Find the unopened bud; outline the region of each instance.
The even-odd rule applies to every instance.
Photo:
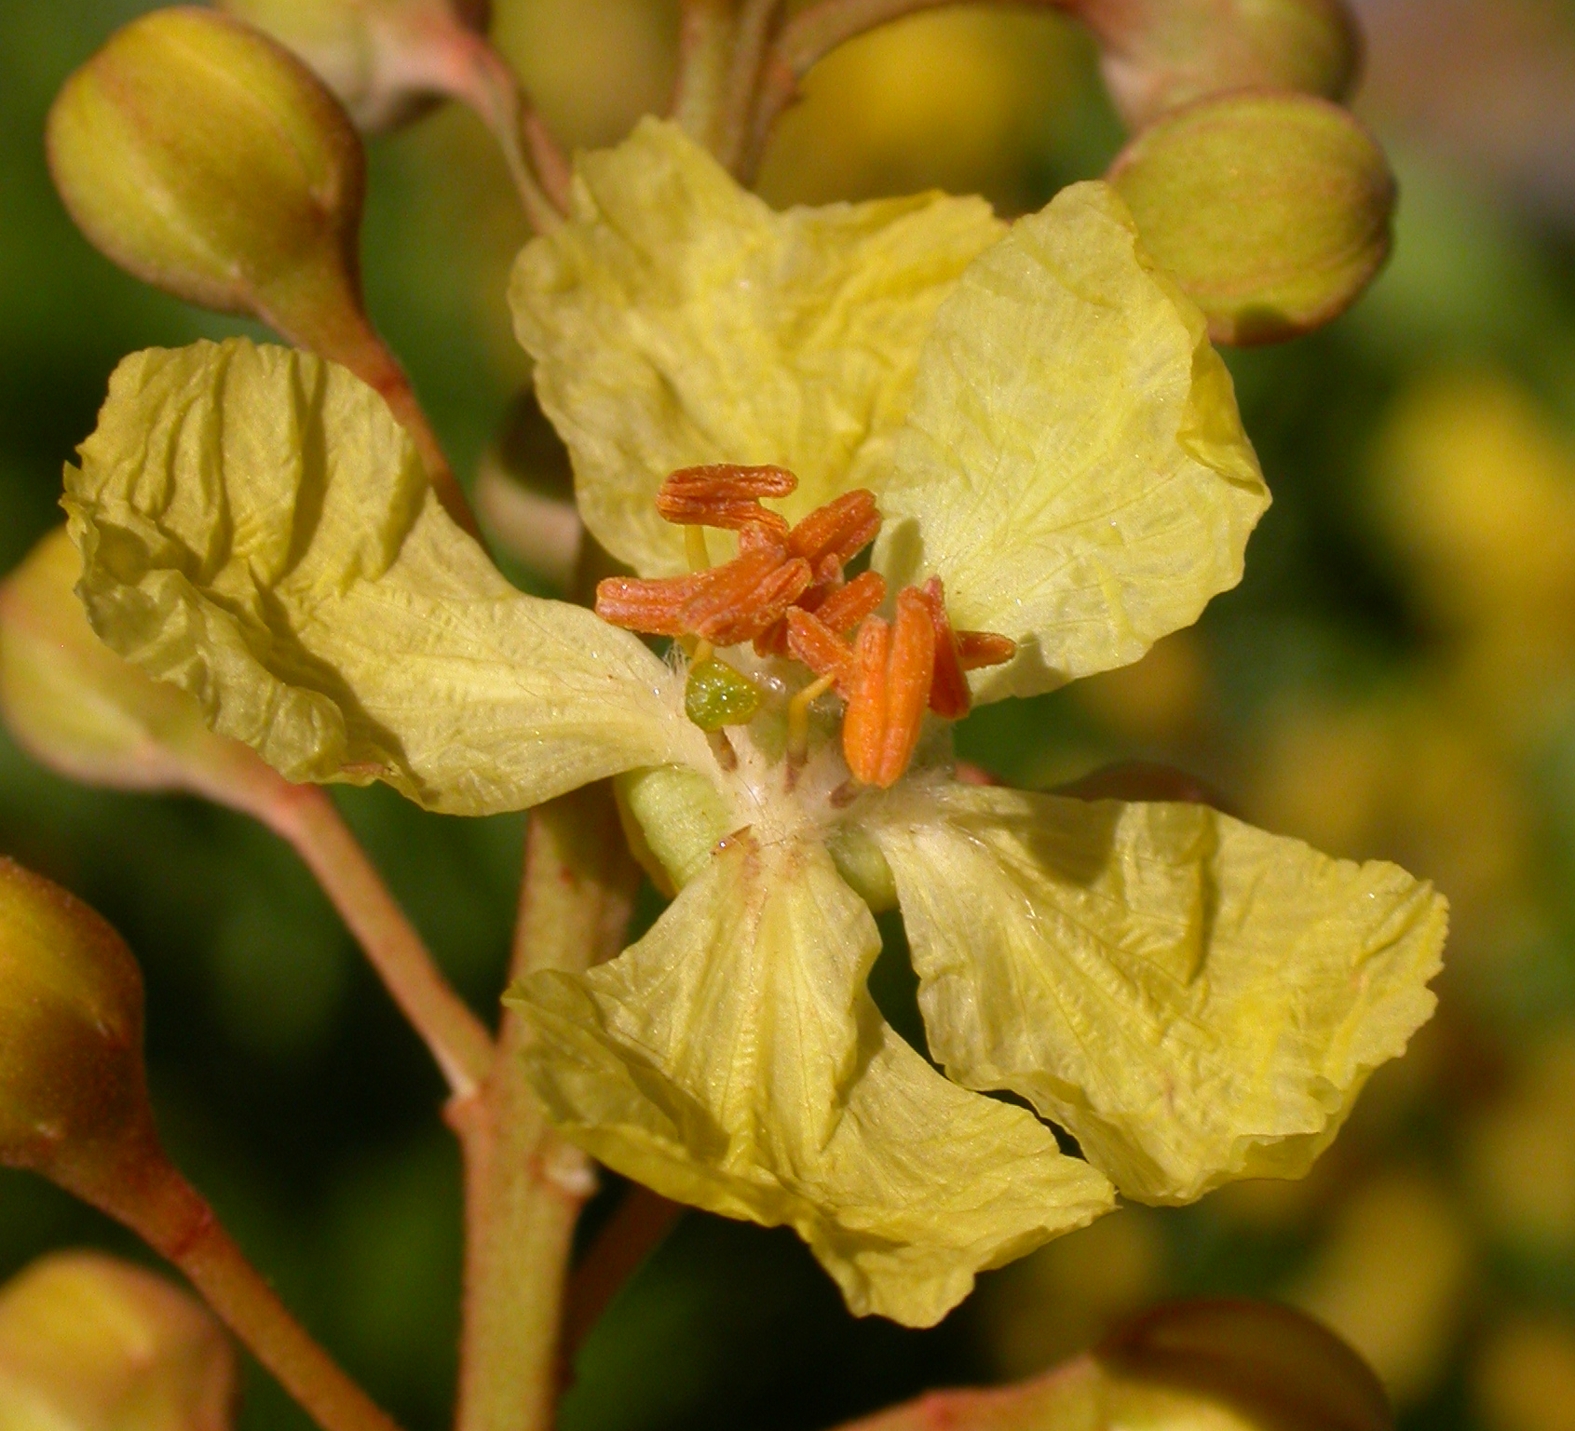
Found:
[[[71,1251],[42,1258],[0,1289],[0,1426],[12,1431],[41,1427],[56,1431],[223,1431],[230,1423],[235,1390],[235,1360],[228,1340],[213,1317],[194,1298],[152,1273],[103,1254]]]
[[[844,1431],[931,1431],[940,1425],[958,1431],[1255,1431],[1392,1431],[1393,1417],[1377,1379],[1356,1354],[1320,1325],[1284,1307],[1243,1301],[1201,1301],[1162,1306],[1138,1317],[1094,1352],[1078,1356],[1042,1376],[1008,1387],[935,1393],[848,1426]]]
[[[0,858],[0,1164],[33,1169],[74,1186],[110,1174],[123,1153],[151,1141],[151,1123],[142,1062],[143,993],[140,969],[118,934],[92,909],[61,888],[6,859]]]
[[[1201,308],[1216,342],[1249,344],[1283,341],[1328,323],[1354,302],[1388,257],[1396,189],[1385,155],[1365,129],[1341,107],[1309,96],[1267,92],[1240,93],[1202,101],[1167,116],[1136,137],[1116,160],[1109,177],[1132,211],[1147,250]]]
[[[75,222],[101,251],[142,280],[206,307],[254,315],[291,341],[347,367],[382,395],[418,446],[439,498],[462,526],[475,534],[473,517],[404,372],[365,316],[360,292],[358,242],[365,182],[363,146],[344,109],[304,63],[262,32],[209,8],[179,7],[154,11],[126,25],[65,82],[49,114],[46,142],[54,182]]]
[[[490,22],[489,0],[219,0],[220,8],[277,39],[305,61],[341,101],[358,128],[367,133],[383,132],[417,116],[451,87],[444,83],[445,44],[457,29],[484,35]]]
[[[66,81],[49,114],[46,146],[55,183],[75,222],[99,249],[141,279],[209,308],[254,314],[286,334],[332,356],[345,345],[322,336],[361,326],[357,249],[364,185],[364,161],[357,133],[334,98],[299,60],[265,36],[213,10],[181,7],[154,11],[126,25]]]
[[[107,647],[90,626],[74,588],[81,574],[81,558],[63,527],[48,534],[0,586],[0,715],[17,742],[43,765],[71,779],[93,785],[139,790],[184,789],[245,809],[257,809],[278,791],[279,779],[250,748],[210,731],[196,701],[178,687],[152,679]]]
[[[1339,99],[1351,92],[1361,61],[1360,30],[1343,0],[1074,0],[1072,7],[1100,37],[1104,75],[1117,108],[1135,130],[1167,112],[1207,96],[1246,88],[1267,87]]]
[[[1226,1425],[1259,1431],[1390,1431],[1394,1419],[1381,1383],[1360,1357],[1335,1335],[1310,1318],[1287,1307],[1262,1302],[1224,1300],[1175,1303],[1150,1310],[1120,1329],[1094,1355],[1106,1379],[1110,1426],[1187,1427]]]

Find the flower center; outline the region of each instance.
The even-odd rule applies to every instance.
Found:
[[[905,772],[917,745],[926,711],[952,721],[967,714],[971,703],[966,671],[1011,660],[1016,643],[995,633],[953,631],[939,577],[898,591],[892,620],[876,614],[888,595],[884,578],[871,570],[846,580],[845,569],[880,531],[881,519],[871,491],[854,490],[813,511],[794,527],[760,500],[787,496],[798,486],[795,475],[779,467],[720,464],[676,470],[657,491],[656,507],[665,520],[685,527],[691,573],[667,579],[610,578],[598,584],[595,610],[605,621],[632,631],[684,639],[691,661],[685,705],[692,721],[709,731],[750,721],[760,706],[760,692],[736,667],[715,658],[713,649],[750,641],[760,657],[789,657],[813,675],[791,700],[788,716],[788,758],[802,762],[807,746],[810,704],[833,691],[847,703],[841,738],[849,770],[859,782],[887,789]],[[706,527],[737,531],[738,555],[713,567],[705,542]]]

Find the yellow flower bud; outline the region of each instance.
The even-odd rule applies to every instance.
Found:
[[[364,161],[359,139],[343,110],[310,71],[282,47],[246,26],[210,10],[184,7],[154,11],[123,27],[64,84],[48,116],[47,145],[52,176],[73,219],[96,246],[139,278],[206,307],[255,315],[300,342],[337,356],[346,350],[346,333],[364,329],[358,290],[357,240],[364,188]]]
[[[928,1431],[940,1425],[960,1431],[1001,1431],[1005,1428],[1035,1428],[1039,1431],[1392,1431],[1393,1417],[1380,1384],[1360,1358],[1325,1328],[1286,1307],[1243,1301],[1200,1301],[1171,1304],[1143,1313],[1095,1351],[1075,1358],[1041,1376],[1008,1387],[935,1393],[852,1424],[846,1431]]]
[[[1389,253],[1396,186],[1383,153],[1365,129],[1341,107],[1309,96],[1267,91],[1239,93],[1199,102],[1165,117],[1135,138],[1117,159],[1109,177],[1134,214],[1146,249],[1204,311],[1214,341],[1241,344],[1283,341],[1328,323],[1353,302],[1379,270]]]
[[[151,1123],[142,1064],[143,994],[140,970],[120,937],[97,913],[65,891],[7,859],[0,859],[0,1164],[34,1169],[77,1188],[112,1175],[122,1153],[135,1154],[151,1142]]]
[[[193,1298],[156,1275],[114,1258],[88,1251],[54,1254],[33,1264],[0,1289],[0,1427],[47,1427],[65,1431],[223,1431],[230,1423],[235,1390],[235,1361],[229,1342],[212,1316]]]
[[[359,129],[369,134],[384,131],[415,118],[448,89],[434,69],[444,62],[442,39],[458,26],[484,35],[490,20],[489,0],[219,0],[220,8],[278,40],[305,61],[339,99]]]
[[[1121,1329],[1094,1354],[1105,1376],[1108,1423],[1111,1427],[1192,1428],[1210,1425],[1242,1431],[1389,1431],[1394,1418],[1378,1378],[1352,1349],[1320,1324],[1287,1307],[1261,1302],[1223,1300],[1172,1303],[1146,1312]]]
[[[46,536],[0,586],[0,715],[18,743],[42,764],[76,781],[121,789],[187,789],[248,807],[241,794],[267,790],[277,780],[251,749],[210,732],[195,699],[176,687],[152,679],[109,649],[92,630],[73,589],[81,573],[81,559],[63,526]]]
[[[1262,87],[1299,91],[1332,99],[1345,98],[1354,84],[1361,58],[1360,33],[1344,0],[1076,0],[1073,6],[1100,38],[1105,78],[1118,109],[1135,130],[1169,111],[1207,96],[1240,89]]]

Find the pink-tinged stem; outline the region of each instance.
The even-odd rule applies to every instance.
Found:
[[[445,979],[424,943],[325,792],[316,785],[293,785],[280,778],[266,789],[252,807],[252,813],[294,847],[343,918],[396,1003],[430,1049],[456,1097],[470,1096],[486,1078],[494,1060],[493,1042],[486,1028]]]
[[[127,1147],[125,1161],[115,1177],[94,1176],[78,1187],[69,1175],[57,1179],[127,1226],[181,1270],[236,1336],[325,1431],[398,1431],[397,1424],[382,1411],[297,1322],[219,1222],[210,1205],[167,1160],[150,1136],[147,1145]]]
[[[553,1425],[567,1269],[578,1215],[596,1185],[590,1161],[553,1129],[525,1077],[524,1053],[533,1035],[523,1017],[509,1009],[503,1019],[493,1072],[475,1094],[452,1101],[447,1114],[462,1143],[465,1158],[467,1238],[458,1431],[546,1431]],[[638,870],[626,852],[609,789],[595,785],[532,811],[512,971],[514,980],[542,968],[581,971],[619,951],[638,881]]]
[[[726,104],[734,44],[737,0],[682,0],[680,21],[679,62],[670,116],[695,140],[720,156],[721,148],[720,124]]]

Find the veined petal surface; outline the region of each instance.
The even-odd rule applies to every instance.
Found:
[[[1027,1113],[948,1083],[884,1023],[864,987],[880,944],[874,921],[817,843],[793,840],[762,846],[746,831],[726,842],[641,942],[583,977],[548,971],[530,976],[509,995],[531,1018],[539,1036],[528,1056],[533,1082],[559,1128],[598,1159],[664,1194],[727,1216],[795,1227],[839,1285],[855,1313],[877,1312],[912,1325],[930,1325],[966,1295],[978,1270],[1003,1263],[1109,1209],[1114,1195],[1104,1176],[1060,1152],[1050,1131]]]
[[[66,508],[85,566],[78,592],[101,639],[142,669],[195,695],[213,729],[247,743],[292,781],[387,782],[428,808],[470,815],[520,808],[633,766],[707,761],[703,737],[684,720],[668,669],[633,636],[611,628],[583,609],[526,596],[509,585],[433,496],[415,449],[380,397],[348,372],[307,353],[235,340],[133,354],[115,372],[96,432],[80,447],[81,469],[66,468]]]
[[[716,161],[672,124],[646,118],[619,147],[580,157],[569,222],[523,249],[510,291],[519,340],[535,359],[540,402],[573,454],[579,507],[589,529],[612,554],[647,576],[686,571],[682,532],[658,518],[653,501],[662,478],[677,468],[711,462],[782,465],[798,474],[799,490],[776,506],[791,520],[853,487],[868,486],[890,461],[891,437],[907,411],[915,364],[935,310],[969,262],[1006,231],[983,200],[934,195],[777,212],[738,185]]]
[[[940,307],[918,365],[910,413],[874,488],[887,521],[874,564],[895,583],[941,575],[955,625],[1007,635],[1020,642],[1016,660],[974,676],[978,700],[1039,693],[1074,678],[1133,662],[1160,636],[1193,623],[1210,597],[1240,581],[1246,539],[1270,500],[1240,420],[1230,376],[1208,341],[1203,315],[1145,255],[1126,206],[1107,184],[1072,185],[973,263]]]
[[[1240,1177],[1300,1176],[1333,1137],[1372,1068],[1399,1054],[1437,1002],[1425,985],[1438,972],[1447,916],[1443,898],[1392,864],[1335,861],[1294,840],[1269,835],[1201,805],[1092,802],[1006,790],[957,786],[909,792],[889,802],[872,830],[893,872],[908,931],[931,1048],[952,1076],[969,1087],[1013,1090],[1077,1136],[1085,1153],[1127,1196],[1158,1204],[1190,1201],[1221,1182]]]

